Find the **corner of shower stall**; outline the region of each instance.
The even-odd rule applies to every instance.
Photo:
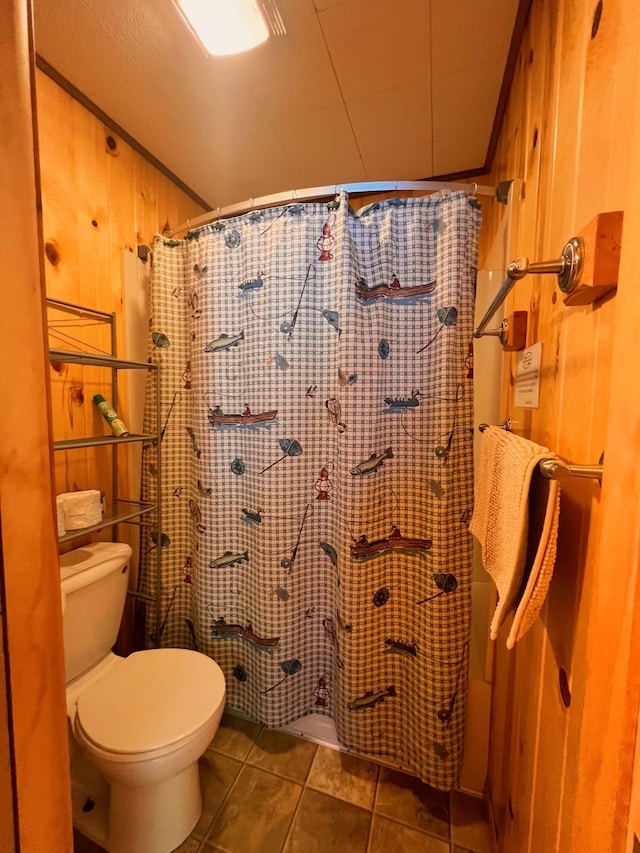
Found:
[[[489,639],[490,610],[493,603],[491,579],[483,567],[478,543],[474,539],[468,707],[465,728],[465,746],[459,789],[475,795],[482,795],[487,774],[491,700],[491,679],[493,652]],[[478,429],[479,423],[499,424],[501,420],[499,408],[502,349],[494,337],[474,342],[474,474],[477,479],[481,435]],[[475,323],[479,323],[505,276],[504,270],[481,269],[477,276]],[[502,319],[501,308],[495,319],[495,326],[499,325]]]

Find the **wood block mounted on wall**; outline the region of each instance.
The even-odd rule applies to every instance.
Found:
[[[506,319],[506,324],[504,334],[501,340],[503,346],[503,350],[509,352],[518,351],[525,348],[526,344],[527,325],[528,313],[525,311],[513,311]]]
[[[564,303],[570,306],[590,304],[617,288],[622,233],[623,211],[614,211],[599,214],[581,231],[579,236],[583,242],[583,259],[582,266],[575,285],[572,290],[564,295]]]

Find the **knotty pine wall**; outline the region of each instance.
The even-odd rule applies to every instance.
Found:
[[[117,315],[118,356],[125,358],[124,339],[122,251],[135,252],[138,244],[151,244],[153,236],[200,214],[204,210],[164,175],[39,69],[36,77],[38,126],[47,296]],[[110,433],[91,399],[96,392],[111,398],[110,370],[56,363],[50,371],[54,438],[59,439]],[[56,493],[78,489],[96,488],[111,493],[111,451],[107,448],[55,453]],[[51,347],[76,349],[68,335],[103,350],[110,351],[109,327],[49,309]],[[126,423],[126,371],[119,372],[119,400],[112,401]],[[127,451],[119,450],[119,492],[126,497]]]
[[[640,296],[638,285],[640,202],[640,4],[635,0],[534,0],[520,52],[491,176],[482,183],[521,178],[522,192],[516,203],[512,252],[538,261],[559,257],[563,244],[601,211],[625,211],[618,294],[593,306],[566,308],[553,276],[534,276],[516,284],[506,308],[529,311],[528,344],[543,341],[540,407],[535,410],[516,409],[513,404],[514,356],[505,356],[501,413],[514,419],[514,431],[548,447],[569,461],[594,465],[606,447],[605,472],[602,490],[595,481],[576,479],[563,484],[557,565],[542,616],[512,652],[505,647],[508,625],[496,643],[488,794],[492,805],[500,852],[521,853],[560,851],[615,853],[625,850],[638,697],[637,635],[640,612],[637,605],[639,416],[640,406],[633,369]],[[485,202],[483,246],[489,246],[505,208]],[[495,338],[476,342],[476,347],[498,347]],[[561,696],[560,679],[566,678],[570,695]]]

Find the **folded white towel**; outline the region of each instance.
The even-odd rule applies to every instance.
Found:
[[[96,490],[83,490],[60,495],[64,509],[64,525],[67,531],[81,529],[98,524],[102,521],[103,508],[101,491]]]

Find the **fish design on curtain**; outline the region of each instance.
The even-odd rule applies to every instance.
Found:
[[[160,543],[149,537],[143,569],[143,591],[154,595],[154,553],[162,551],[160,638],[151,627],[149,643],[196,648],[214,658],[226,674],[229,704],[268,726],[279,727],[312,712],[333,717],[341,744],[362,754],[387,760],[443,790],[456,785],[462,753],[470,624],[471,540],[467,529],[472,503],[472,397],[470,351],[480,210],[476,201],[456,192],[379,202],[353,214],[345,194],[330,204],[297,204],[255,212],[198,229],[179,241],[156,237],[153,256],[151,338],[152,358],[160,363],[163,473],[163,532]],[[145,456],[144,497],[155,499],[157,471]]]

